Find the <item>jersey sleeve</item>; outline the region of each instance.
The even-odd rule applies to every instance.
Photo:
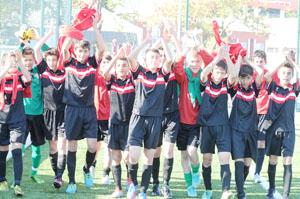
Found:
[[[257,87],[255,80],[252,84],[252,86],[254,90],[256,98],[258,97],[261,87]]]
[[[269,96],[270,95],[277,85],[276,81],[274,80],[273,80],[268,83],[270,84],[265,84],[265,87],[268,92]]]
[[[298,79],[296,83],[295,82],[293,86],[294,90],[294,91],[296,95],[297,98],[300,92],[300,84],[299,86],[300,80],[299,82],[300,79]]]
[[[205,81],[207,82],[202,82],[200,79],[200,88],[201,92],[204,92],[208,83],[209,83],[209,80]]]
[[[63,65],[64,63],[64,67],[67,67],[71,65],[71,63],[75,62],[75,59],[71,57],[70,58],[70,59],[66,61],[64,61]]]
[[[106,83],[107,90],[110,90],[111,88],[112,83],[115,79],[114,74],[113,76],[112,74],[110,79],[105,81]]]
[[[45,72],[48,66],[45,60],[43,58],[38,65],[37,63],[37,65],[38,73],[41,74]]]
[[[89,64],[95,69],[97,69],[98,65],[98,63],[96,59],[95,55],[88,58],[88,60]]]
[[[131,70],[132,76],[134,80],[137,79],[140,72],[144,72],[145,68],[144,70],[144,66],[143,68],[139,63],[135,70]]]
[[[23,88],[26,88],[30,86],[31,85],[31,81],[25,83],[22,78],[23,76],[24,75],[20,75],[18,80],[20,81],[18,82],[21,82]]]
[[[240,85],[238,84],[234,86],[234,85],[228,87],[227,90],[228,93],[231,97],[232,98],[236,95],[238,86]]]

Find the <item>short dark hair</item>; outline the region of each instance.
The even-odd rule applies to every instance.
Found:
[[[256,57],[263,58],[265,62],[267,61],[267,57],[265,51],[261,50],[256,50],[254,53],[253,57],[255,58]]]
[[[59,58],[59,54],[57,48],[49,48],[48,50],[44,52],[44,57],[47,58],[47,56],[57,56],[57,58]]]
[[[220,60],[216,65],[216,66],[221,68],[225,70],[226,72],[227,70],[227,64],[224,60]]]
[[[251,66],[247,64],[242,64],[244,65],[241,65],[239,73],[239,77],[247,77],[248,75],[253,76],[254,72],[252,67]]]
[[[25,55],[32,55],[33,57],[34,58],[35,58],[34,53],[34,51],[31,47],[27,46],[23,48],[22,52],[22,56],[24,59]]]
[[[112,56],[110,55],[106,55],[105,54],[104,59],[106,59],[110,61],[112,60]]]
[[[154,48],[148,48],[145,53],[146,54],[149,52],[153,52],[159,54],[160,54],[158,49]]]
[[[86,40],[80,40],[77,44],[76,42],[74,49],[75,47],[75,51],[77,48],[83,48],[81,49],[85,48],[88,48],[90,51],[90,42]]]
[[[294,74],[294,70],[293,66],[289,63],[284,63],[286,64],[281,65],[278,70],[283,67],[290,68],[291,69],[293,74]]]
[[[126,57],[122,57],[117,60],[119,60],[128,62],[128,58]]]

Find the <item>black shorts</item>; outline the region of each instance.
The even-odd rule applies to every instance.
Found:
[[[162,125],[159,139],[158,146],[159,148],[162,144],[162,142],[164,136],[164,140],[169,143],[175,143],[178,133],[180,120],[180,116],[179,111],[176,111],[176,112],[165,114],[163,116],[162,121]]]
[[[262,127],[264,123],[265,117],[267,115],[262,114],[258,114],[258,132],[257,130],[258,136],[258,140],[261,141],[265,141],[266,139],[266,131],[262,130]]]
[[[179,128],[178,134],[177,138],[176,143],[178,150],[183,151],[187,150],[187,146],[189,145],[190,146],[198,147],[200,143],[199,139],[200,135],[200,126],[197,124],[193,125],[180,123]]]
[[[97,138],[98,143],[100,141],[104,141],[107,145],[108,141],[108,137],[109,131],[108,124],[108,120],[98,120],[98,123]]]
[[[162,117],[142,116],[134,114],[132,114],[130,120],[129,126],[128,145],[131,146],[143,146],[143,140],[144,142],[144,148],[149,149],[156,149],[158,142],[161,125]]]
[[[232,159],[235,160],[236,159],[251,158],[254,160],[256,160],[257,152],[257,135],[256,131],[252,132],[243,132],[233,129],[231,129],[231,137],[232,155]]]
[[[108,142],[108,147],[113,150],[119,150],[123,151],[125,150],[127,145],[128,135],[129,126],[128,124],[120,125],[111,124],[109,129]]]
[[[215,152],[215,145],[217,145],[218,152],[231,152],[231,139],[230,126],[228,125],[221,125],[219,126],[205,126],[201,127],[200,147],[201,152],[202,154],[206,153],[210,153],[214,154]]]
[[[281,156],[282,153],[283,155],[283,157],[291,156],[292,157],[293,155],[295,143],[295,131],[289,131],[285,132],[281,131],[273,132],[275,131],[271,132],[268,132],[266,138],[266,155],[268,156],[272,155]]]
[[[46,127],[44,123],[44,119],[43,115],[26,115],[26,129],[23,141],[23,145],[26,142],[28,134],[30,133],[32,145],[37,146],[39,146],[45,144]]]
[[[79,107],[67,105],[66,107],[65,114],[65,123],[66,139],[69,140],[80,140],[86,138],[97,138],[97,119],[96,110],[94,106],[84,107]]]
[[[26,121],[24,120],[25,121],[21,121],[14,123],[5,123],[7,124],[0,123],[0,146],[6,146],[10,144],[11,143],[22,143],[23,141],[26,129]]]
[[[47,109],[45,109],[44,112],[43,117],[44,115],[44,121],[46,129],[46,133],[45,136],[47,140],[57,140],[58,137],[65,138],[65,132],[64,111],[55,111]]]

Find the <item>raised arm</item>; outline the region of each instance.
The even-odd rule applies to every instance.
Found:
[[[54,21],[51,21],[50,30],[42,39],[40,39],[34,49],[35,53],[36,61],[39,63],[42,59],[43,58],[41,50],[43,46],[49,38],[53,35],[55,30]]]
[[[232,61],[229,56],[229,46],[226,44],[222,43],[221,46],[222,47],[223,47],[224,56],[226,60],[227,64],[228,71],[229,75],[228,78],[229,84],[233,84],[237,81],[238,75],[237,71],[236,70]]]
[[[202,83],[204,83],[208,80],[208,76],[211,72],[214,66],[222,59],[223,55],[223,47],[219,48],[219,49],[218,53],[216,57],[210,64],[205,67],[201,73],[200,79]]]
[[[6,59],[5,62],[4,67],[2,67],[2,69],[0,71],[0,81],[4,78],[6,74],[11,67],[12,66],[11,61],[11,57],[10,53],[8,53],[5,59]]]
[[[147,33],[145,40],[140,44],[129,54],[128,59],[131,70],[135,71],[135,70],[137,66],[137,57],[140,52],[147,44],[151,44],[152,40],[152,36],[151,35],[152,30],[150,27],[150,29]]]
[[[165,20],[165,26],[169,33],[171,37],[171,40],[174,42],[176,50],[176,57],[181,57],[183,55],[183,51],[182,46],[180,42],[177,37],[174,26],[168,19],[166,22]]]
[[[275,73],[279,68],[280,67],[286,63],[288,62],[285,60],[282,62],[277,66],[271,70],[268,71],[264,76],[266,83],[268,84],[272,79],[273,74],[275,74]]]
[[[164,31],[165,31],[163,23],[162,23],[160,27],[160,38],[162,46],[163,47],[166,58],[166,62],[164,64],[163,69],[165,73],[169,73],[171,69],[172,61],[173,61],[172,58],[168,45],[166,41],[166,39],[164,35]]]
[[[20,49],[16,49],[15,51],[17,63],[21,70],[21,71],[23,74],[22,78],[23,82],[25,82],[26,83],[31,81],[31,76],[29,72],[27,70],[23,64],[22,59],[22,53]]]
[[[245,56],[243,59],[245,63],[252,67],[255,72],[256,70],[257,75],[255,81],[258,86],[260,86],[263,80],[264,71],[258,66],[253,63]]]
[[[93,27],[97,43],[97,50],[95,56],[96,56],[96,60],[99,61],[101,60],[104,54],[105,50],[105,44],[99,30],[97,26],[97,23],[99,18],[97,14],[96,13],[94,17],[93,15]]]
[[[286,58],[289,63],[296,69],[299,74],[300,72],[300,66],[295,63],[293,59],[294,56],[295,58],[295,54],[294,51],[290,51],[287,55]]]
[[[63,56],[63,60],[66,61],[70,60],[71,56],[70,52],[69,51],[70,48],[72,44],[73,40],[72,38],[68,37],[67,36],[63,43],[62,48]]]

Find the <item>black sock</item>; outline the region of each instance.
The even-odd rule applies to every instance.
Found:
[[[122,173],[121,169],[121,165],[115,165],[117,166],[112,166],[112,170],[114,181],[116,185],[116,189],[117,188],[120,190],[122,190],[121,183],[121,173]]]
[[[153,161],[153,167],[152,172],[153,184],[157,184],[158,186],[159,182],[159,174],[160,162],[160,158],[158,157],[159,158],[154,158]]]
[[[67,163],[68,173],[69,179],[69,183],[74,183],[75,185],[75,177],[76,161],[76,152],[74,152],[68,151],[67,158]]]
[[[212,190],[211,177],[211,166],[210,166],[206,168],[202,163],[202,174],[205,186],[205,189],[208,190]]]
[[[109,174],[111,170],[110,168],[104,168],[103,172],[103,176],[104,178],[107,174],[109,177]]]
[[[268,188],[272,189],[275,189],[275,181],[276,169],[276,165],[271,165],[269,162],[268,169],[268,174],[270,187]]]
[[[292,178],[292,165],[284,165],[284,174],[283,179],[284,185],[283,183],[284,192],[283,197],[285,198],[289,197],[290,190]]]
[[[245,197],[244,186],[244,162],[240,161],[236,161],[238,162],[235,162],[235,178],[238,195],[238,198],[243,197]]]
[[[171,159],[165,158],[164,161],[163,176],[164,174],[164,183],[165,185],[169,185],[169,182],[170,180],[173,167],[173,164],[174,158],[169,158]]]
[[[62,155],[58,155],[57,164],[57,173],[56,177],[59,178],[61,178],[64,172],[66,164],[66,155],[64,154]]]
[[[134,185],[135,187],[138,183],[137,180],[138,164],[130,164],[129,162],[128,167],[129,176],[131,181]]]
[[[255,174],[260,174],[264,160],[265,154],[265,149],[263,148],[258,148],[257,151],[256,165]]]
[[[91,165],[94,167],[96,167],[97,160],[94,160],[93,164]]]
[[[22,176],[23,169],[22,154],[22,149],[15,149],[13,150],[12,151],[13,159],[14,173],[15,185],[20,185],[21,180]]]
[[[0,182],[6,181],[6,160],[8,152],[9,151],[0,151]]]
[[[244,172],[243,170],[244,176],[244,180],[245,182],[249,173],[249,170],[250,166],[248,166],[244,165]]]
[[[125,164],[126,166],[127,178],[129,178],[129,177],[128,164]]]
[[[225,164],[227,165],[221,165],[221,170],[220,174],[221,172],[222,186],[222,190],[223,192],[229,190],[230,190],[230,183],[231,177],[231,173],[230,169],[229,164]]]
[[[56,177],[57,173],[57,166],[58,152],[57,152],[53,154],[49,154],[49,158],[50,160],[51,166],[55,174]]]
[[[89,173],[89,170],[93,163],[95,159],[96,153],[97,152],[92,153],[88,151],[86,153],[86,164],[83,169],[84,169],[85,174],[86,173]]]
[[[143,169],[142,178],[141,186],[140,190],[141,194],[142,192],[146,193],[147,190],[149,185],[150,180],[153,167],[152,165],[144,165]]]

